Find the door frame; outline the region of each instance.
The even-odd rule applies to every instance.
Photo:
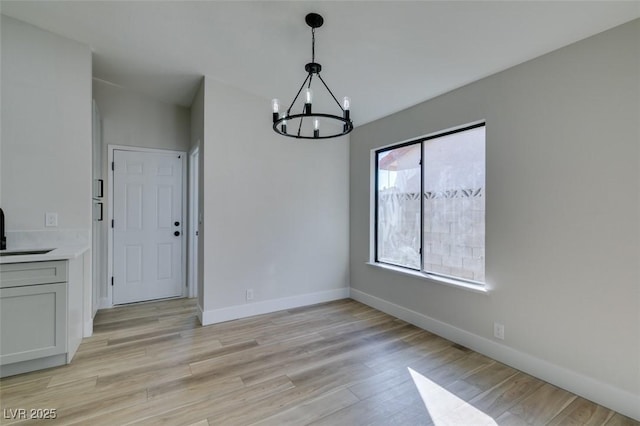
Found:
[[[114,196],[114,174],[111,166],[114,160],[114,150],[131,151],[145,153],[174,154],[181,156],[182,166],[182,221],[188,220],[187,191],[187,153],[184,151],[116,145],[108,144],[108,158],[107,169],[108,175],[107,208],[108,212],[107,223],[108,230],[107,261],[107,269],[108,273],[106,306],[101,306],[101,308],[109,308],[114,306],[113,301],[113,286],[110,284],[113,276],[113,233],[114,229],[110,226],[114,216],[114,208],[113,204]],[[182,288],[182,296],[187,298],[188,294],[187,269],[187,238],[182,238],[182,282],[186,284]]]
[[[198,140],[197,144],[190,150],[189,155],[189,222],[188,224],[189,234],[188,271],[188,297],[193,298],[198,296],[198,284],[196,279],[198,270],[198,239],[195,238],[197,231],[199,234],[199,172],[200,174],[199,161],[200,141]]]

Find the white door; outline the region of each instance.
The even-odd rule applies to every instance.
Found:
[[[113,303],[118,304],[178,296],[182,295],[183,286],[182,219],[182,169],[183,161],[180,154],[114,150],[113,255]]]

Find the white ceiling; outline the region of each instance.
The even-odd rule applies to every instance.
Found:
[[[325,17],[325,25],[316,31],[316,60],[323,65],[322,76],[337,96],[350,95],[355,124],[359,125],[403,109],[481,78],[636,18],[640,17],[640,1],[420,1],[416,2],[328,1],[256,2],[230,1],[161,2],[157,1],[1,1],[1,13],[92,46],[94,53],[94,76],[171,103],[189,106],[202,74],[265,98],[265,110],[269,111],[271,98],[278,97],[288,103],[305,77],[304,64],[310,61],[310,30],[303,21],[308,12],[317,12]]]

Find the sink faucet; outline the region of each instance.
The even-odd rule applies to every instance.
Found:
[[[2,209],[0,207],[0,250],[5,250],[6,248],[5,222],[4,213]]]

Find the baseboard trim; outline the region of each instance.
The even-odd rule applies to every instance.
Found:
[[[592,378],[541,359],[453,326],[412,310],[358,290],[351,288],[350,293],[351,298],[393,316],[398,318],[490,357],[496,360],[534,376],[634,419],[640,421],[640,396],[633,394]]]
[[[85,321],[84,324],[83,334],[83,338],[91,337],[93,333],[93,318],[89,318],[91,319]]]
[[[6,377],[44,369],[61,366],[67,364],[67,353],[60,354],[36,359],[2,365],[0,367],[0,378],[4,378]]]
[[[203,310],[199,303],[197,303],[197,317],[201,325],[205,325],[203,322]]]
[[[283,298],[274,299],[217,309],[204,311],[198,306],[198,317],[202,325],[209,325],[222,322],[289,309],[337,300],[349,298],[349,288],[341,288],[337,289]]]
[[[105,297],[99,299],[99,309],[109,309],[113,307],[112,303],[110,302],[109,298]]]

